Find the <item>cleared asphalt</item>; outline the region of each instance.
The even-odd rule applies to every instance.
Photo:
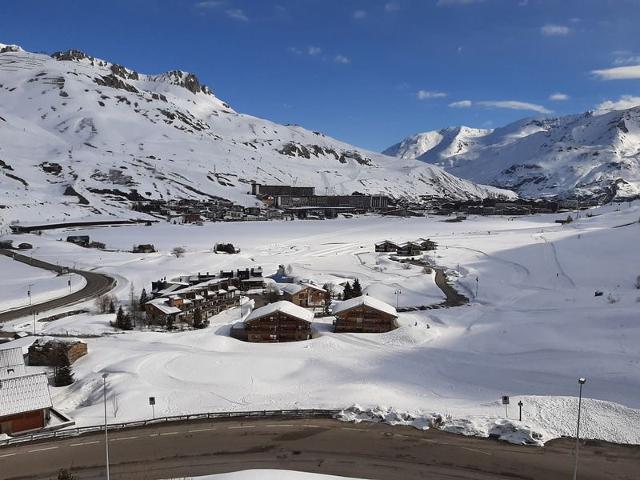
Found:
[[[69,269],[20,254],[13,250],[0,249],[0,254],[12,258],[16,261],[35,267],[44,269],[58,273],[69,272],[79,275],[85,278],[86,284],[84,288],[63,297],[40,303],[0,313],[0,323],[31,315],[34,310],[40,315],[49,310],[75,304],[98,297],[110,291],[116,284],[116,280],[109,276],[103,274],[73,269]]]
[[[444,433],[436,430],[420,431],[407,427],[393,427],[381,424],[351,424],[329,419],[268,419],[202,421],[132,429],[110,433],[111,477],[115,479],[156,479],[179,478],[249,469],[285,469],[372,479],[410,480],[415,479],[446,480],[459,479],[513,479],[568,480],[572,476],[574,439],[561,439],[551,442],[544,448],[515,446],[501,442]],[[78,479],[105,479],[104,459],[105,455],[104,434],[82,435],[76,438],[0,448],[0,476],[3,480],[54,479],[59,468],[69,468]],[[581,447],[579,478],[583,480],[619,479],[624,480],[638,479],[640,468],[640,447],[616,445],[602,442],[588,442]]]

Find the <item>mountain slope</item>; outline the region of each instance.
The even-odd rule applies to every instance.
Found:
[[[640,106],[628,110],[601,112],[546,119],[525,119],[494,130],[476,131],[470,139],[461,134],[445,136],[438,132],[428,132],[409,137],[386,151],[404,160],[417,159],[443,168],[452,174],[474,181],[514,190],[526,197],[553,196],[590,198],[603,201],[613,198],[632,198],[640,195]],[[440,134],[441,141],[428,146],[420,139],[433,137]],[[464,127],[445,131],[474,130]]]
[[[414,197],[423,194],[462,199],[513,194],[459,179],[438,168],[414,160],[399,164],[391,157],[363,150],[297,126],[285,126],[238,113],[218,98],[192,74],[179,71],[147,76],[74,50],[49,56],[25,52],[18,47],[0,45],[0,178],[2,193],[0,214],[5,222],[13,220],[29,221],[97,215],[131,216],[129,201],[141,198],[170,199],[223,197],[249,206],[257,200],[248,194],[251,181],[316,186],[319,193],[350,194],[354,192]]]

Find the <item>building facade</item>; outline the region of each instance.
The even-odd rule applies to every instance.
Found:
[[[381,333],[393,330],[398,327],[397,320],[398,315],[394,307],[386,303],[366,295],[340,302],[332,311],[336,318],[334,325],[336,333]]]

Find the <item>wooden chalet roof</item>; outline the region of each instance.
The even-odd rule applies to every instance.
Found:
[[[365,306],[392,316],[397,317],[398,315],[396,309],[392,306],[382,301],[367,295],[362,296],[346,300],[341,302],[333,308],[333,314],[338,315],[347,311],[363,306]]]

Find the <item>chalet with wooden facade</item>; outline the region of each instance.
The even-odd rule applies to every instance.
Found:
[[[397,249],[397,254],[401,256],[417,256],[421,254],[422,250],[422,246],[417,242],[406,242],[399,245]]]
[[[242,324],[232,329],[232,336],[251,342],[264,342],[269,343],[307,340],[311,338],[312,331],[311,324],[314,316],[312,312],[287,301],[280,301],[262,306],[249,314]]]
[[[334,324],[336,333],[345,333],[349,332],[362,333],[381,333],[393,330],[398,327],[396,320],[398,316],[396,309],[391,305],[366,295],[340,302],[332,311],[336,318]]]
[[[86,342],[76,339],[64,339],[43,337],[38,339],[29,347],[28,354],[28,361],[30,366],[44,366],[57,367],[62,365],[65,360],[71,365],[80,358],[87,355],[88,351]]]
[[[226,278],[216,278],[190,286],[180,283],[177,289],[172,285],[159,292],[159,296],[146,303],[144,307],[148,324],[166,325],[179,322],[193,324],[196,309],[200,309],[204,321],[216,314],[237,304],[238,296],[238,290]]]
[[[283,295],[283,299],[301,307],[308,308],[323,307],[326,305],[328,298],[328,292],[322,288],[311,284],[296,284],[292,283],[279,287]]]
[[[391,241],[387,240],[383,241],[375,244],[375,252],[397,252],[398,248],[397,244]]]

